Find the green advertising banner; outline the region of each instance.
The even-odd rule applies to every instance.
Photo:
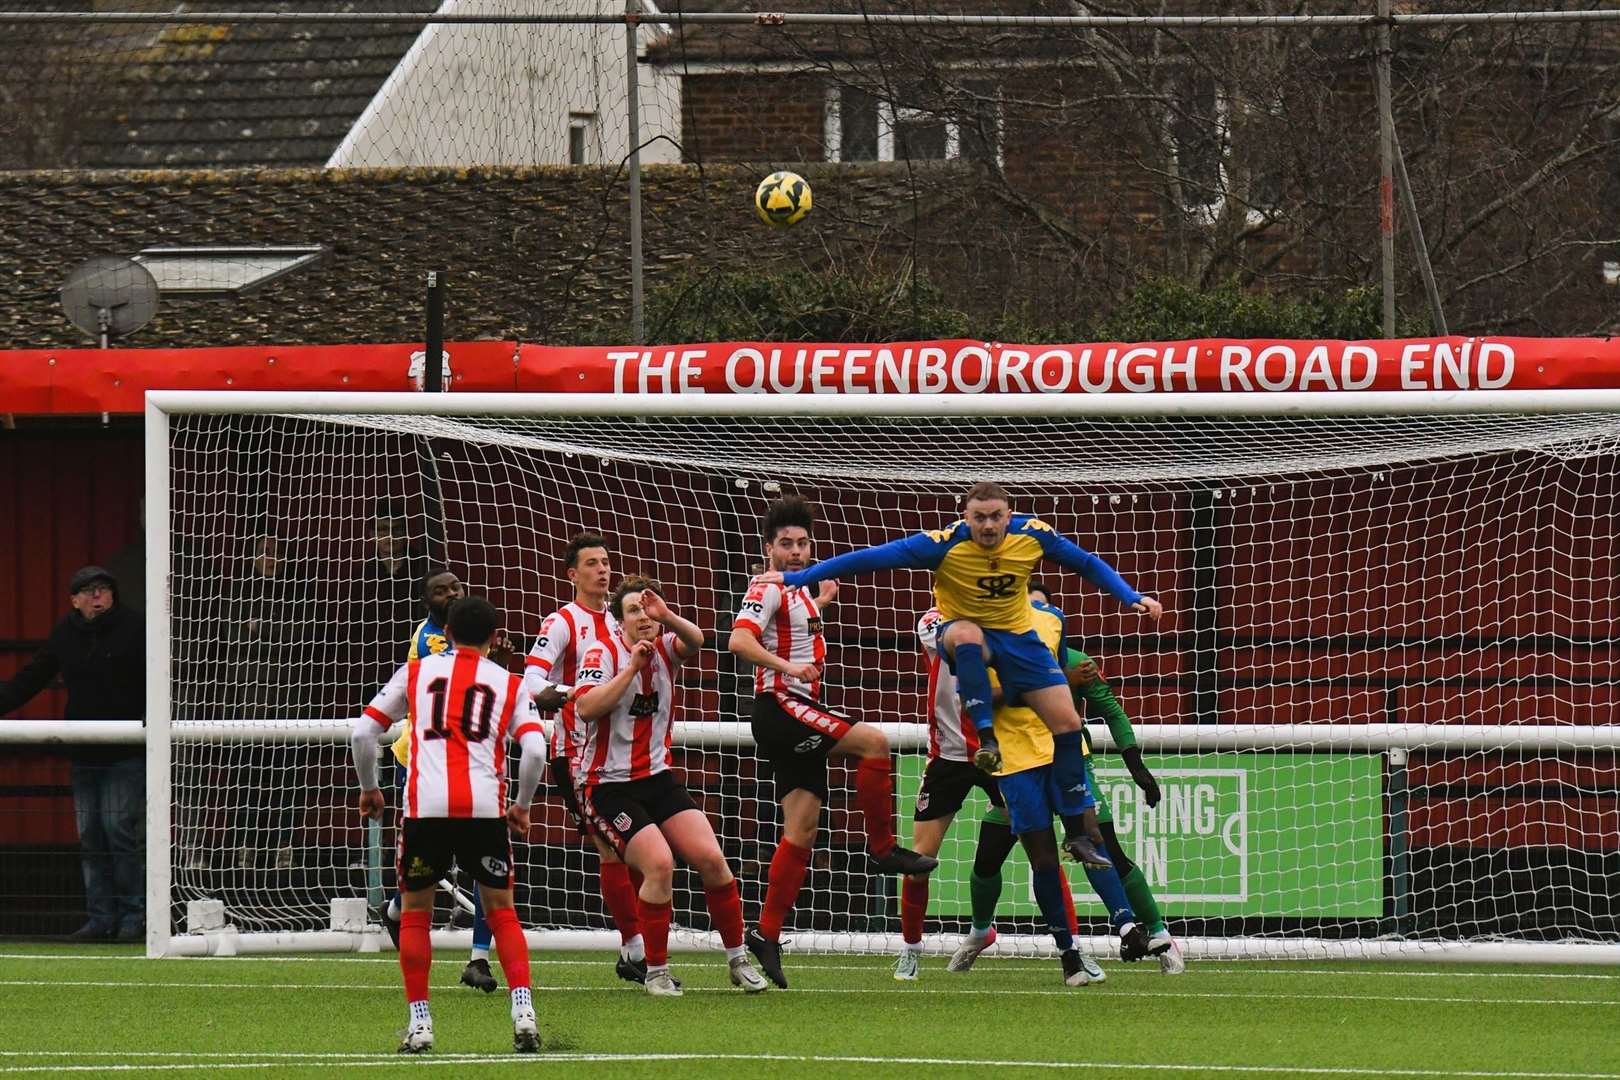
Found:
[[[1150,809],[1117,757],[1101,754],[1096,759],[1098,786],[1112,809],[1120,843],[1145,874],[1167,915],[1337,917],[1375,917],[1383,914],[1382,766],[1379,755],[1241,753],[1147,756],[1147,762],[1161,785],[1162,800]],[[932,882],[929,912],[943,916],[969,915],[968,879],[979,822],[989,803],[976,790],[948,832]],[[1027,861],[1016,851],[1004,867],[1003,915],[1036,915]],[[926,760],[918,755],[900,755],[895,783],[902,820],[909,818]],[[1078,908],[1086,915],[1103,915],[1102,906],[1077,868],[1067,863]]]

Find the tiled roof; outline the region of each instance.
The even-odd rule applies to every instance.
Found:
[[[49,24],[7,28],[0,46],[0,91],[27,93],[32,80],[53,88],[38,106],[67,114],[52,119],[73,128],[70,144],[54,153],[48,145],[26,157],[0,149],[0,167],[132,167],[323,166],[419,34],[420,28],[409,24],[279,23],[191,23],[160,26],[117,24]],[[322,11],[433,12],[437,0],[323,0]],[[189,0],[187,11],[290,11],[308,7],[293,0]],[[37,0],[5,6],[35,10],[89,10],[92,0]],[[168,8],[148,2],[118,6]]]
[[[62,314],[57,292],[70,269],[92,255],[130,256],[148,246],[322,244],[332,250],[323,260],[233,299],[164,298],[154,321],[121,343],[130,347],[407,341],[422,337],[424,272],[435,265],[451,270],[446,333],[452,338],[564,342],[603,313],[628,312],[629,266],[623,179],[611,170],[544,167],[485,170],[295,170],[0,172],[0,347],[21,348],[88,345]],[[644,169],[644,246],[649,290],[684,267],[729,268],[814,264],[831,257],[928,258],[891,234],[914,181],[924,204],[942,210],[971,197],[979,174],[969,164],[926,165],[808,165],[800,167],[817,189],[817,209],[807,222],[791,230],[769,231],[751,216],[756,169],[653,165]],[[956,242],[953,229],[939,229],[940,238]]]

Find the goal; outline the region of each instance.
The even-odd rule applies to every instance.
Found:
[[[1146,624],[1056,566],[1045,576],[1074,636],[1095,656],[1133,719],[1164,799],[1148,808],[1097,725],[1098,771],[1126,850],[1143,869],[1189,957],[1336,956],[1601,961],[1620,960],[1620,676],[1620,396],[1612,392],[1476,392],[1451,394],[738,396],[314,394],[151,392],[147,409],[149,587],[150,604],[148,953],[378,948],[375,914],[391,887],[392,824],[360,820],[346,742],[353,718],[404,653],[413,610],[390,571],[442,562],[505,613],[506,628],[526,647],[546,614],[572,597],[559,557],[571,534],[588,529],[610,537],[616,572],[655,576],[710,640],[682,678],[676,759],[739,875],[747,918],[755,918],[780,824],[769,771],[756,765],[747,725],[751,678],[723,649],[733,612],[762,555],[756,521],[781,492],[817,503],[819,557],[948,523],[961,490],[985,478],[1166,603],[1163,624]],[[931,602],[927,574],[902,571],[846,582],[827,621],[829,704],[887,730],[896,749],[897,825],[905,838],[926,750],[925,673],[913,627]],[[814,864],[785,934],[794,950],[886,951],[899,947],[898,881],[872,874],[861,849],[850,778],[835,764]],[[518,910],[537,946],[616,945],[598,896],[595,851],[577,841],[557,800],[544,798],[518,854]],[[983,802],[968,802],[947,839],[932,889],[926,947],[947,952],[968,924],[967,877]],[[1045,951],[1020,853],[1008,861],[999,950]],[[676,946],[713,947],[700,885],[677,873]],[[1077,873],[1074,892],[1091,949],[1107,951],[1104,911]],[[436,925],[449,928],[456,897],[447,894]]]

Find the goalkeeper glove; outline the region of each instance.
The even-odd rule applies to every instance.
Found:
[[[1150,808],[1156,807],[1161,798],[1160,788],[1154,776],[1144,763],[1140,747],[1134,745],[1123,749],[1121,755],[1136,785],[1143,791],[1145,801]]]

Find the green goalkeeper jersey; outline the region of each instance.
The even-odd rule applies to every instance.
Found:
[[[1099,667],[1098,675],[1090,685],[1074,688],[1075,704],[1084,721],[1101,719],[1107,724],[1117,751],[1137,744],[1132,722],[1103,676]],[[1071,646],[1065,646],[1064,668],[1068,668],[1087,661],[1095,662],[1089,655]]]

